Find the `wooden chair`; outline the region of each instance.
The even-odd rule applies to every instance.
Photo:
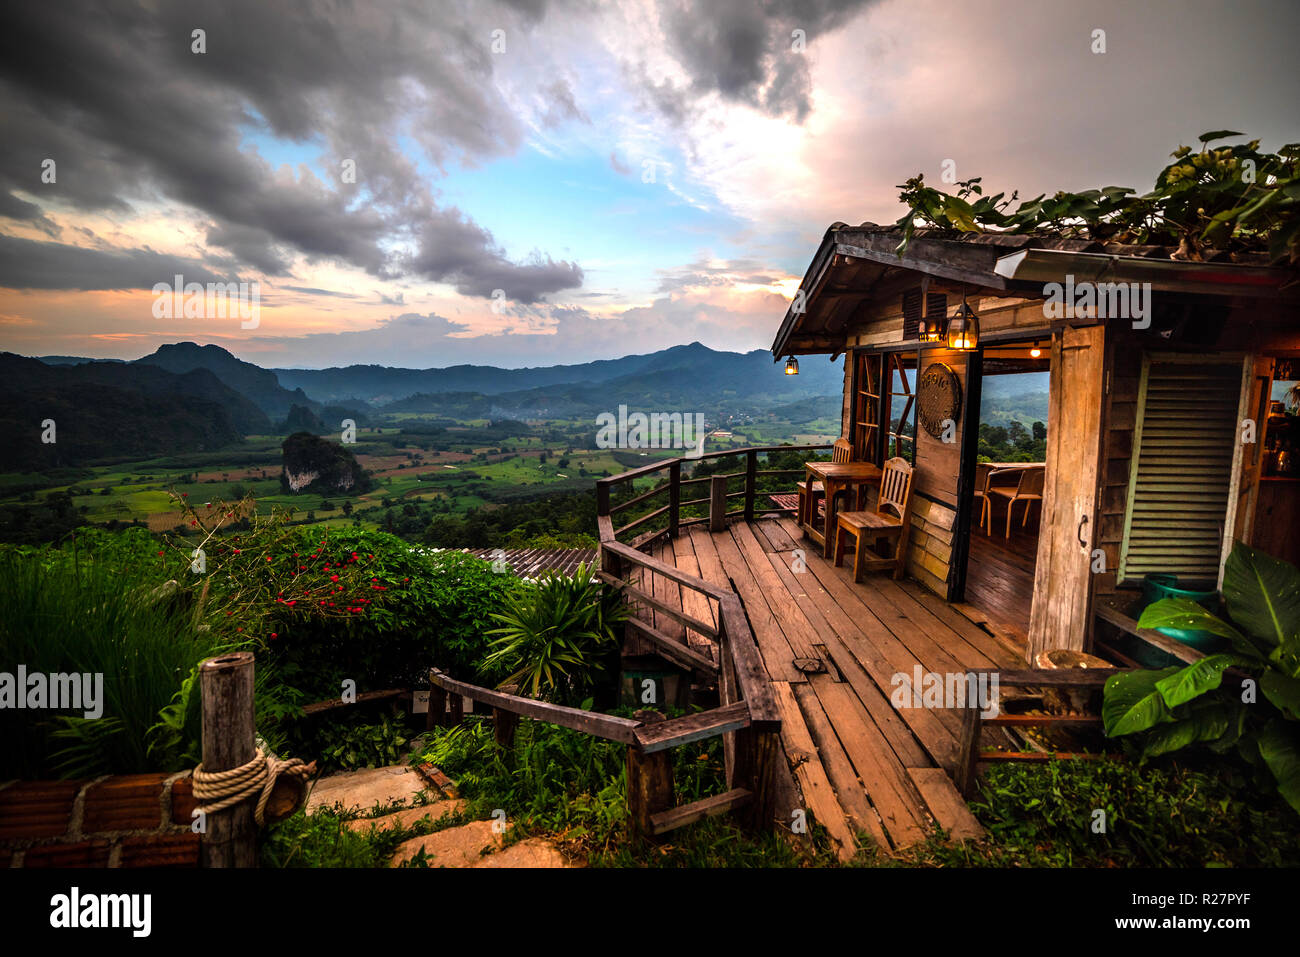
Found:
[[[1022,527],[1027,527],[1028,515],[1034,501],[1042,502],[1045,477],[1045,466],[1022,469],[1019,480],[1014,488],[1010,486],[992,487],[988,490],[990,496],[995,496],[1007,500],[1006,524],[1005,537],[1009,539],[1013,507],[1017,501],[1025,501],[1025,506]],[[990,515],[990,535],[991,533],[991,513]]]
[[[854,581],[860,582],[865,571],[892,569],[894,579],[900,579],[904,574],[910,517],[910,496],[914,470],[902,457],[889,459],[884,465],[876,511],[851,511],[838,513],[835,543],[835,566],[841,566],[847,548],[846,535],[852,535],[856,540],[854,551]],[[868,543],[875,544],[882,540],[895,541],[893,556],[880,556],[867,552]]]
[[[796,482],[799,498],[799,518],[809,524],[815,524],[815,517],[818,512],[819,500],[824,494],[823,482],[814,481],[810,490],[806,481]],[[840,438],[832,445],[832,463],[849,463],[852,459],[852,445],[846,438]]]

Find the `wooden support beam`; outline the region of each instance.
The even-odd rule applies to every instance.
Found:
[[[627,748],[626,795],[630,822],[634,835],[651,839],[655,834],[652,821],[653,816],[672,809],[675,802],[672,763],[672,755],[667,751],[647,752],[636,743]],[[637,711],[634,716],[645,726],[664,721],[663,715],[654,711]]]
[[[1152,629],[1140,628],[1135,620],[1100,600],[1094,603],[1095,616],[1127,633],[1136,637],[1186,663],[1194,663],[1204,657],[1204,653]]]
[[[746,454],[746,464],[744,498],[744,516],[746,522],[752,522],[754,517],[754,504],[756,485],[757,459],[757,450],[749,449]]]
[[[736,788],[723,793],[651,815],[650,822],[651,833],[657,836],[698,821],[706,817],[719,815],[747,805],[752,801],[752,794],[744,788]]]
[[[509,752],[513,747],[515,734],[520,717],[517,713],[499,708],[493,708],[492,713],[494,725],[494,742],[500,748]]]
[[[426,715],[426,729],[431,729],[443,726],[446,721],[446,692],[436,684],[431,683],[428,711]]]
[[[954,784],[961,795],[968,799],[974,792],[977,767],[980,755],[981,723],[981,715],[978,707],[962,708],[960,731],[958,738],[957,763],[954,772]]]
[[[744,701],[681,717],[665,720],[645,725],[636,732],[637,743],[645,753],[652,753],[749,727],[750,722],[748,708]]]
[[[203,771],[214,773],[240,768],[256,757],[254,710],[254,655],[249,652],[238,652],[206,660],[200,667],[202,763]],[[254,820],[254,801],[251,797],[229,808],[207,814],[200,840],[200,863],[204,868],[252,868],[258,865],[257,829]]]
[[[718,667],[708,658],[686,645],[664,634],[638,618],[631,617],[626,620],[626,625],[639,633],[653,644],[658,654],[680,667],[693,671],[706,680],[716,677],[718,673]]]
[[[524,716],[580,731],[594,736],[627,744],[635,744],[635,731],[640,725],[638,721],[553,704],[491,690],[457,681],[434,669],[430,673],[430,680],[436,686],[453,695],[462,695],[491,706],[514,712]]]
[[[709,516],[711,532],[720,532],[725,530],[726,526],[727,497],[727,477],[719,475],[714,475],[710,484],[710,509]]]

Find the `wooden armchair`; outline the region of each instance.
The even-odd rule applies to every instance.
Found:
[[[809,525],[815,524],[815,519],[822,504],[820,500],[824,495],[824,484],[818,481],[811,482],[811,489],[807,481],[796,482],[799,498],[799,508],[798,513],[801,521],[806,521]],[[846,438],[840,438],[832,445],[832,463],[846,463],[852,461],[852,445]]]
[[[842,565],[847,546],[846,536],[854,536],[854,581],[860,582],[865,571],[892,570],[894,579],[900,579],[905,569],[908,535],[910,524],[910,503],[913,469],[902,457],[889,459],[884,465],[876,511],[851,511],[838,513],[834,552],[836,566]],[[882,540],[895,542],[893,555],[879,556],[868,552],[867,545],[877,543]]]
[[[991,487],[987,490],[990,496],[996,496],[1007,501],[1005,537],[1009,539],[1013,507],[1017,501],[1025,501],[1025,506],[1022,527],[1026,527],[1030,510],[1034,501],[1042,502],[1043,497],[1045,474],[1044,466],[1022,469],[1016,486],[1001,486]],[[991,502],[990,505],[990,525],[989,534],[991,534]]]

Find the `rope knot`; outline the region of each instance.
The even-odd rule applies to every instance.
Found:
[[[278,778],[282,775],[299,778],[304,784],[312,772],[312,768],[299,759],[280,759],[260,748],[253,759],[237,768],[216,772],[207,772],[201,764],[192,772],[193,793],[200,806],[198,810],[205,815],[227,809],[255,796],[257,800],[254,816],[256,824],[260,827],[265,825],[265,810]]]

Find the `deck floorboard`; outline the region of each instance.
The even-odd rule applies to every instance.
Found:
[[[845,856],[851,855],[857,835],[889,852],[919,843],[936,824],[958,839],[979,836],[980,828],[951,784],[960,720],[955,710],[896,706],[891,698],[902,674],[910,685],[915,667],[943,674],[979,669],[1023,667],[1024,646],[1012,630],[982,628],[958,606],[950,605],[912,581],[870,575],[863,583],[853,583],[851,568],[835,568],[802,534],[791,518],[781,517],[734,523],[714,534],[702,525],[691,526],[675,540],[659,542],[653,554],[685,571],[732,590],[740,597],[783,714],[782,744],[809,811],[825,825]],[[710,602],[689,589],[656,583],[649,575],[654,593],[702,621],[716,620]],[[700,637],[678,625],[677,635],[698,649]],[[801,661],[819,658],[823,666]]]

